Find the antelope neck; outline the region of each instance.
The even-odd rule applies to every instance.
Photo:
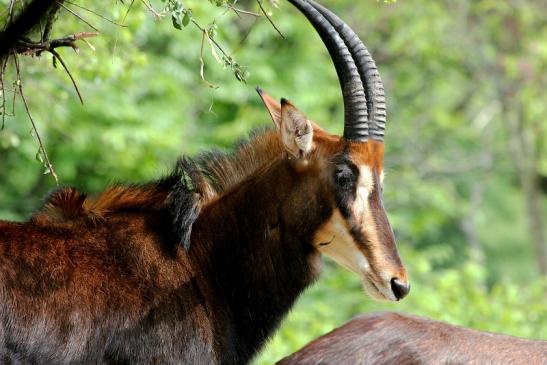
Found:
[[[208,271],[202,276],[214,278],[212,282],[208,283],[217,296],[221,311],[213,311],[223,317],[215,322],[225,328],[217,328],[220,343],[230,344],[238,363],[245,363],[274,331],[302,291],[317,278],[319,269],[314,267],[319,261],[319,254],[312,246],[313,233],[331,215],[332,207],[322,186],[311,172],[296,172],[286,159],[279,159],[246,180],[215,202],[204,208],[194,225],[190,255],[196,269]],[[206,242],[211,242],[210,247],[199,247]]]

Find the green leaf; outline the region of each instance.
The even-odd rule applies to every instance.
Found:
[[[40,150],[36,153],[35,158],[36,160],[43,164],[44,162],[44,161],[41,150]]]
[[[182,29],[183,21],[181,18],[181,14],[177,12],[173,11],[175,12],[172,12],[172,19],[173,27],[180,30]]]
[[[187,26],[192,18],[192,11],[191,9],[187,9],[184,11],[184,15],[182,19],[182,24],[185,28]]]

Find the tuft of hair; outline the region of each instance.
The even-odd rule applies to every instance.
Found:
[[[33,221],[37,223],[49,224],[60,223],[69,223],[77,218],[104,219],[108,214],[120,211],[141,210],[158,210],[164,208],[168,192],[158,188],[156,184],[148,184],[146,185],[114,185],[109,187],[105,190],[94,197],[89,197],[85,194],[71,187],[63,187],[56,190],[49,194],[45,201],[43,208],[32,217]]]
[[[103,217],[110,213],[118,211],[141,210],[159,210],[165,207],[165,201],[169,192],[158,188],[157,184],[135,185],[119,185],[117,184],[109,187],[93,199],[86,199],[83,204],[85,210],[90,216]]]
[[[169,209],[173,217],[173,231],[178,237],[181,243],[187,251],[190,245],[190,238],[193,224],[198,217],[201,209],[201,203],[205,196],[210,193],[207,189],[204,179],[197,165],[189,158],[183,157],[178,162],[172,175],[163,182],[170,180],[172,185],[168,199]]]
[[[84,214],[85,214],[83,206],[84,203],[87,198],[86,194],[82,193],[75,189],[70,187],[62,187],[51,192],[45,200],[42,210],[37,213],[33,216],[33,220],[39,223],[52,222],[56,222],[60,223],[68,221]]]

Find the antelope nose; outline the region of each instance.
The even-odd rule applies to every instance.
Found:
[[[396,278],[392,278],[391,281],[391,288],[397,300],[399,300],[403,298],[409,293],[410,289],[410,284],[407,282],[403,282]]]

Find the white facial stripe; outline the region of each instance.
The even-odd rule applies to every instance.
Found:
[[[359,177],[358,186],[366,188],[369,192],[373,190],[374,182],[373,177],[371,169],[367,166],[366,165],[359,168]]]
[[[373,188],[373,179],[371,171],[367,166],[364,166],[359,169],[359,179],[357,184],[356,199],[353,209],[355,215],[360,221],[368,208],[368,197]]]

